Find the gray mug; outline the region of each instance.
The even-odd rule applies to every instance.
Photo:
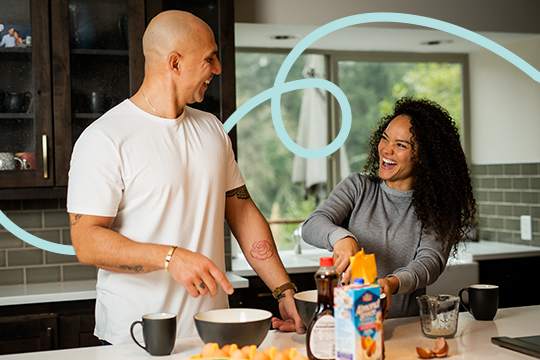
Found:
[[[136,321],[132,323],[130,330],[131,335],[136,344],[148,352],[150,355],[159,356],[169,355],[172,351],[174,347],[176,338],[176,332],[177,322],[176,315],[171,313],[153,313],[142,316],[142,321]],[[134,336],[133,330],[136,324],[141,324],[143,329],[143,334],[145,346],[141,345]]]
[[[20,167],[22,170],[23,166],[22,160],[15,156],[15,154],[10,152],[0,152],[0,171],[9,170],[15,170],[16,168],[16,163],[20,161]]]

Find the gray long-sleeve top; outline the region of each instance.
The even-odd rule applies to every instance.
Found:
[[[434,231],[426,231],[416,216],[412,202],[412,191],[401,191],[388,187],[384,181],[380,183],[369,180],[365,175],[353,173],[341,182],[318,209],[312,213],[302,226],[302,237],[309,244],[332,251],[337,241],[349,236],[355,238],[360,246],[368,254],[375,254],[378,278],[393,276],[398,277],[400,285],[397,294],[392,296],[388,317],[418,316],[417,296],[425,294],[425,287],[435,282],[444,269],[449,255],[449,249],[445,250],[441,240],[437,238]]]

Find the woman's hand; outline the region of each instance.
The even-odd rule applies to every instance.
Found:
[[[333,256],[334,266],[341,275],[343,272],[342,283],[347,283],[350,279],[350,257],[355,255],[359,251],[359,247],[357,242],[354,238],[350,237],[345,237],[335,243]]]
[[[393,276],[381,279],[378,279],[378,284],[381,288],[381,292],[384,292],[386,295],[386,309],[381,309],[383,313],[383,318],[386,318],[388,311],[390,307],[391,299],[391,295],[397,292],[399,285],[399,278]]]

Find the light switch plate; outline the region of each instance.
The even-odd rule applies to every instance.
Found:
[[[532,221],[531,216],[527,215],[523,215],[520,217],[521,223],[521,239],[524,240],[532,240]]]

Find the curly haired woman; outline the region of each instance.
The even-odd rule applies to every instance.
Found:
[[[379,284],[387,297],[387,317],[418,316],[417,296],[424,294],[426,286],[435,282],[445,268],[450,252],[457,249],[458,242],[463,238],[465,225],[473,223],[476,212],[476,206],[471,183],[470,173],[455,124],[448,112],[433,101],[404,98],[395,103],[394,113],[383,118],[369,141],[369,154],[363,174],[352,173],[334,189],[327,199],[303,224],[302,237],[308,243],[334,252],[334,264],[339,272],[345,272],[343,280],[348,281],[349,258],[362,248],[376,257]]]

